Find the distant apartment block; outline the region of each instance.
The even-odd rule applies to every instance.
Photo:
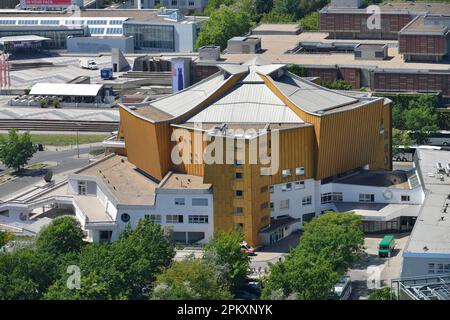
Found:
[[[152,9],[156,8],[163,7],[170,9],[179,9],[185,11],[203,11],[207,4],[209,0],[130,0],[125,3],[125,7],[130,7],[146,9]]]

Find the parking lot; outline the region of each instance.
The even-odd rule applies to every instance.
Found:
[[[403,251],[409,238],[409,233],[407,234],[399,234],[395,235],[396,241],[396,246],[393,255],[389,258],[382,258],[378,257],[378,243],[380,242],[384,235],[367,236],[364,243],[365,251],[361,261],[354,266],[349,272],[349,275],[352,281],[353,291],[351,299],[366,299],[373,289],[382,287],[389,286],[392,279],[400,278],[403,259],[402,258]]]

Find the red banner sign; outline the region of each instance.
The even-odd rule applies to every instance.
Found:
[[[35,5],[43,5],[41,6],[50,5],[67,5],[67,6],[71,5],[71,0],[26,0],[26,5],[32,6]]]

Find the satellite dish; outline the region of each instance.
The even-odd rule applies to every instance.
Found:
[[[52,180],[53,173],[52,170],[48,170],[44,176],[44,178],[45,182],[50,183]]]

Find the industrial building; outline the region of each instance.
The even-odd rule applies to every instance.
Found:
[[[416,17],[431,14],[441,15],[450,12],[450,5],[445,3],[393,2],[384,2],[375,5],[379,11],[378,13],[363,5],[363,0],[332,0],[329,5],[320,10],[320,31],[329,33],[331,38],[352,38],[391,39],[398,39],[398,33]],[[380,15],[380,28],[373,26],[368,19],[375,13]]]
[[[48,50],[63,50],[68,49],[70,53],[92,53],[94,45],[89,37],[98,38],[97,49],[115,47],[119,46],[128,50],[130,38],[133,42],[133,51],[138,52],[193,52],[195,48],[195,43],[198,32],[207,17],[184,16],[176,10],[163,9],[155,10],[136,9],[124,10],[107,10],[88,9],[75,11],[58,11],[0,10],[0,37],[34,35],[51,39],[42,43],[42,48]],[[70,37],[70,46],[66,43]]]
[[[129,0],[123,3],[123,8],[153,9],[162,6],[169,9],[178,9],[184,12],[194,12],[192,11],[202,12],[206,6],[209,0]]]

